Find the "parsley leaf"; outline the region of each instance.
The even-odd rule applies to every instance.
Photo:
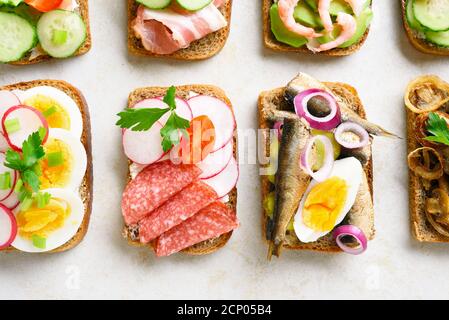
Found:
[[[164,109],[156,108],[150,108],[136,109],[128,108],[121,112],[117,115],[121,118],[117,121],[116,125],[122,128],[130,129],[133,131],[145,131],[150,129],[154,124],[158,120],[165,114],[171,110],[168,108]]]
[[[179,144],[180,140],[180,130],[184,130],[190,127],[190,123],[189,121],[180,117],[174,112],[173,112],[160,132],[163,139],[162,141],[162,145],[164,152],[169,151],[173,145]]]
[[[432,135],[425,138],[426,140],[430,141],[444,144],[449,146],[449,131],[448,124],[445,120],[434,113],[429,113],[428,117],[427,126],[427,131]]]
[[[165,97],[164,95],[163,102],[164,102],[169,106],[172,111],[176,109],[176,87],[172,86],[167,90]]]

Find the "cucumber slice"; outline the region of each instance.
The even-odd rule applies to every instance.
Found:
[[[32,24],[25,19],[13,13],[0,12],[0,62],[6,63],[19,60],[37,44],[37,40],[36,31]]]
[[[176,0],[177,4],[183,8],[189,11],[197,11],[202,9],[209,5],[214,0]]]
[[[322,28],[323,26],[321,22],[321,20],[317,13],[316,13],[304,2],[300,2],[295,8],[294,13],[294,17],[296,21],[300,23],[309,27],[316,28]]]
[[[411,28],[418,31],[422,31],[423,29],[419,22],[416,19],[413,12],[413,0],[407,0],[406,5],[406,18],[407,22],[410,27]]]
[[[277,4],[273,4],[270,10],[271,28],[272,32],[277,40],[278,41],[289,45],[293,47],[298,48],[306,44],[308,40],[307,39],[296,34],[287,29],[280,18]]]
[[[80,48],[85,41],[87,36],[86,28],[85,24],[80,15],[74,12],[62,10],[53,10],[42,15],[38,22],[37,27],[38,38],[43,49],[51,56],[57,58],[63,58],[71,56]]]
[[[172,0],[135,0],[139,3],[142,4],[150,9],[163,9],[169,6]]]
[[[425,34],[426,40],[427,40],[432,43],[442,47],[449,47],[449,31],[440,32],[427,31]]]
[[[449,30],[449,1],[445,0],[413,0],[413,12],[416,19],[421,25],[432,31],[445,31]]]

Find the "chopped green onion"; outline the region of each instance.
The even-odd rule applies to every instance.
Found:
[[[42,140],[44,139],[47,133],[47,132],[46,128],[42,127],[41,126],[38,130],[39,136],[41,139]]]
[[[0,174],[0,190],[7,190],[11,188],[11,177],[10,172],[5,172],[4,174]]]
[[[23,185],[23,181],[22,179],[18,179],[15,186],[14,191],[14,192],[19,193],[21,190]]]
[[[31,207],[33,203],[33,199],[27,196],[21,201],[20,210],[22,211],[26,211]]]
[[[51,167],[55,167],[63,164],[64,162],[64,158],[62,152],[55,152],[51,153],[48,153],[47,156],[48,166]]]
[[[57,108],[54,106],[53,106],[49,108],[43,112],[43,115],[47,118],[51,116],[52,115],[57,112]]]
[[[46,249],[46,243],[47,239],[35,234],[33,235],[32,236],[32,241],[34,246],[39,249]]]
[[[4,122],[4,125],[7,132],[8,133],[10,134],[18,131],[21,129],[19,119],[17,118],[12,118],[14,119],[9,119]]]
[[[57,29],[53,31],[52,40],[53,44],[58,45],[62,45],[66,43],[68,34],[66,30],[63,30]]]
[[[51,194],[50,194],[46,192],[45,193],[39,192],[38,194],[37,192],[36,199],[38,208],[44,208],[49,202],[51,198]]]

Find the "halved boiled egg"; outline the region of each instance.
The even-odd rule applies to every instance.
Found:
[[[359,189],[362,182],[364,172],[360,161],[353,157],[335,161],[332,171],[329,177],[321,183],[314,180],[310,183],[301,201],[297,212],[294,218],[294,230],[298,238],[302,242],[307,243],[315,241],[332,231],[336,225],[341,223],[354,204]]]
[[[74,191],[62,189],[48,189],[41,192],[51,194],[51,198],[45,206],[39,207],[35,203],[25,210],[19,208],[15,214],[17,222],[18,232],[12,246],[21,251],[33,253],[51,251],[63,245],[75,236],[84,218],[84,206],[82,200]]]
[[[84,146],[77,137],[74,137],[69,131],[61,129],[50,129],[48,139],[43,147],[45,151],[45,156],[40,162],[42,172],[40,179],[42,189],[53,188],[67,188],[78,191],[85,174],[87,166],[87,156]]]
[[[58,128],[68,130],[79,139],[81,137],[83,130],[83,122],[81,113],[75,101],[68,95],[64,92],[54,87],[48,86],[39,86],[23,91],[13,91],[19,98],[22,104],[32,107],[40,111],[46,119],[50,128]]]

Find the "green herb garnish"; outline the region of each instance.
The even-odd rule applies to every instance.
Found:
[[[48,192],[42,193],[44,192],[40,192],[36,194],[35,199],[37,203],[37,207],[39,208],[43,208],[49,203],[51,198],[51,194],[47,193]]]
[[[62,152],[54,152],[52,153],[48,153],[46,156],[48,162],[48,166],[50,167],[54,167],[62,165],[64,162],[64,158]]]
[[[425,140],[444,144],[449,146],[449,132],[448,123],[444,119],[440,117],[435,113],[429,113],[428,118],[426,130],[432,135],[427,137],[426,136]]]
[[[19,119],[15,118],[11,119],[9,119],[4,122],[5,129],[7,133],[11,134],[16,132],[20,130],[21,128],[20,124]]]
[[[133,131],[145,131],[150,129],[161,117],[167,113],[171,113],[163,128],[159,131],[162,137],[162,147],[165,153],[180,142],[180,131],[183,135],[186,129],[190,127],[190,122],[184,118],[180,117],[175,113],[176,107],[176,88],[173,86],[167,90],[163,100],[169,107],[164,109],[156,108],[148,108],[136,109],[128,108],[118,114],[120,118],[117,122],[116,125],[122,128],[129,129]]]
[[[35,247],[39,249],[46,249],[46,243],[47,239],[38,235],[32,235],[32,242]]]
[[[57,112],[57,108],[54,106],[51,107],[47,109],[43,112],[44,117],[48,118],[49,117],[55,113]]]
[[[11,177],[10,172],[5,172],[4,174],[0,174],[0,190],[7,190],[11,188]]]

